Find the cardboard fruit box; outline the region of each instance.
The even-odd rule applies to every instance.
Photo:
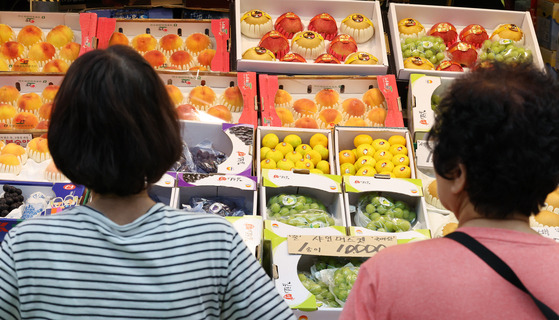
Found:
[[[163,203],[169,206],[174,207],[174,202],[176,198],[176,194],[177,190],[176,186],[177,172],[166,172],[161,178],[158,182],[152,185],[150,189],[148,189],[148,194],[154,201]]]
[[[385,179],[373,177],[344,176],[344,197],[346,213],[346,219],[348,223],[350,235],[393,235],[397,236],[399,243],[406,242],[412,239],[427,239],[431,237],[429,221],[427,215],[425,200],[423,194],[421,179],[403,179],[393,178]],[[412,223],[410,231],[396,232],[374,231],[358,224],[359,218],[356,217],[360,208],[360,201],[362,197],[373,193],[380,197],[380,205],[386,208],[393,205],[399,201],[404,202],[414,212],[416,217]],[[361,210],[366,210],[370,201],[365,201],[361,207]],[[389,199],[395,201],[391,204]],[[377,206],[376,212],[380,212],[379,211]]]
[[[294,128],[272,127],[259,126],[257,129],[256,138],[256,151],[255,160],[256,176],[261,177],[262,166],[261,162],[266,159],[261,158],[261,150],[263,146],[262,139],[268,134],[274,134],[278,137],[280,144],[289,135],[296,135],[300,137],[303,144],[309,145],[311,137],[316,134],[322,134],[327,137],[328,141],[327,144],[328,156],[325,160],[329,161],[329,166],[330,174],[337,174],[334,168],[333,139],[331,130],[325,129],[312,129]]]
[[[408,105],[407,109],[408,115],[408,126],[413,138],[414,142],[425,139],[435,120],[435,113],[434,111],[446,89],[447,89],[455,78],[431,76],[423,74],[414,73],[410,75],[410,81],[408,97]]]
[[[307,227],[300,228],[285,222],[281,222],[269,214],[268,204],[271,198],[275,196],[286,195],[285,199],[281,200],[280,207],[289,207],[298,201],[292,196],[304,196],[313,199],[318,203],[325,205],[323,209],[329,214],[332,220],[327,223],[318,218],[312,228],[325,229],[331,228],[332,221],[335,226],[345,227],[346,223],[343,206],[343,201],[340,176],[330,175],[310,174],[279,170],[264,169],[262,172],[262,177],[259,194],[260,200],[259,206],[261,214],[264,220],[272,220],[271,226],[273,230],[277,229],[279,233],[281,228],[285,228],[287,232],[297,232],[297,229],[307,229]],[[290,222],[295,216],[289,211],[285,216]],[[307,199],[306,202],[313,208]],[[329,224],[331,226],[323,226]]]
[[[40,28],[42,32],[42,36],[41,41],[47,41],[47,36],[51,30],[60,25],[65,25],[71,29],[73,36],[72,42],[79,44],[79,55],[93,49],[94,45],[93,41],[96,34],[97,16],[91,13],[73,13],[51,12],[0,12],[0,24],[9,25],[14,32],[14,37],[9,41],[17,41],[17,36],[24,27],[31,25]],[[60,68],[67,68],[74,60],[64,59],[70,56],[66,55],[60,55],[63,47],[54,46],[55,53],[52,58],[44,61],[29,62],[29,46],[24,51],[23,57],[14,59],[7,58],[8,69],[2,71],[25,72],[66,72]],[[51,64],[47,69],[43,69],[48,62],[56,59],[60,59],[64,61],[63,66],[59,64]],[[57,40],[55,35],[53,35],[51,41],[55,43],[61,43],[61,40]]]
[[[411,178],[416,178],[416,169],[414,161],[413,147],[413,143],[411,140],[409,131],[405,128],[380,128],[358,127],[337,127],[334,129],[335,151],[335,155],[336,159],[335,163],[336,169],[338,174],[344,174],[340,168],[342,161],[340,161],[340,151],[357,149],[354,144],[354,140],[358,135],[365,134],[370,136],[373,140],[380,139],[389,140],[391,136],[400,136],[405,139],[406,155],[409,161],[409,173]],[[343,160],[355,163],[356,164],[360,157],[354,154],[355,161],[351,160]],[[375,153],[371,154],[368,150],[367,153],[374,158]],[[392,171],[398,167],[392,162],[391,163],[395,167],[390,171]],[[359,176],[359,171],[357,168],[355,174]],[[381,161],[374,161],[375,165]],[[381,172],[375,169],[376,173],[381,173]],[[397,156],[395,153],[393,158]],[[378,151],[376,148],[374,152]],[[373,147],[375,146],[373,142]],[[388,159],[387,161],[392,161]]]
[[[373,77],[321,76],[279,76],[260,74],[259,79],[259,89],[261,100],[261,113],[262,125],[267,126],[298,127],[330,129],[337,125],[352,126],[374,126],[403,127],[404,123],[402,118],[400,101],[396,87],[396,81],[394,75],[386,75]],[[377,89],[380,90],[383,100],[372,101],[371,97],[379,98]],[[372,91],[376,95],[370,95]]]
[[[329,268],[347,266],[349,262],[356,268],[369,257],[375,254],[382,249],[397,243],[396,237],[392,236],[374,237],[329,235],[316,234],[312,235],[294,235],[286,237],[275,237],[272,241],[273,276],[276,288],[287,304],[292,308],[295,313],[303,316],[307,319],[338,319],[342,311],[343,301],[334,295],[335,291],[333,287],[337,283],[327,283],[330,276],[320,277],[325,273],[331,272]],[[325,289],[317,290],[318,282],[314,283],[314,294],[303,284],[310,278],[323,283]],[[318,270],[317,263],[330,265],[326,269]],[[321,292],[327,288],[332,295]],[[301,274],[306,276],[307,280],[300,278]],[[334,303],[339,303],[339,307]]]
[[[365,75],[379,75],[387,73],[388,63],[386,45],[380,7],[378,1],[324,1],[308,0],[303,3],[294,0],[278,1],[235,0],[234,17],[234,49],[236,70],[278,74],[286,74]],[[245,51],[259,45],[260,38],[249,38],[241,33],[241,19],[244,14],[253,10],[260,10],[270,15],[273,24],[283,13],[292,12],[299,16],[306,30],[310,21],[314,16],[324,13],[330,14],[335,20],[339,29],[340,23],[347,17],[354,14],[359,14],[369,19],[374,25],[374,36],[363,43],[357,43],[357,49],[371,54],[378,60],[377,64],[348,64],[314,63],[314,58],[308,58],[306,63],[274,61],[250,60],[242,57]],[[330,41],[325,39],[325,53]]]
[[[202,197],[200,198],[231,200],[243,214],[241,215],[257,215],[257,184],[256,177],[237,175],[207,174],[185,173],[179,173],[177,177],[177,186],[178,190],[177,197],[176,208],[183,209],[183,205],[189,205],[191,199],[195,197]],[[207,209],[219,211],[222,207],[221,206],[213,207],[211,206]]]
[[[58,183],[36,182],[9,181],[5,180],[0,182],[1,188],[5,185],[10,185],[22,190],[22,194],[24,197],[24,205],[25,207],[25,202],[33,193],[40,192],[49,198],[49,199],[46,209],[39,215],[51,215],[80,204],[84,195],[85,189],[83,186],[77,185],[70,183]],[[21,218],[0,218],[0,242],[2,241],[8,231],[16,225],[25,220]],[[24,210],[21,206],[18,210]],[[4,192],[2,189],[2,195]]]
[[[225,219],[232,223],[248,247],[258,260],[261,258],[263,226],[262,217],[257,216],[257,182],[255,177],[236,175],[178,173],[177,178],[177,191],[174,206],[179,209],[184,209],[183,205],[190,205],[191,200],[201,201],[194,198],[202,198],[210,200],[216,200],[218,203],[197,209],[213,212],[217,214],[224,208],[221,203],[226,203],[234,206],[235,216],[225,216]]]
[[[244,215],[246,216],[234,217],[225,217],[234,227],[237,231],[242,239],[249,249],[255,256],[255,258],[261,262],[263,254],[263,222],[261,216],[251,215]]]
[[[151,60],[151,55],[145,58],[157,69],[182,70],[188,70],[193,67],[202,66],[211,71],[229,72],[229,55],[227,47],[227,43],[229,39],[229,19],[207,20],[179,19],[125,19],[99,18],[99,24],[97,34],[99,48],[104,48],[108,47],[112,34],[117,32],[125,36],[131,45],[134,38],[140,35],[148,34],[154,37],[158,44],[153,50],[161,51],[156,56],[160,58]],[[176,50],[186,50],[185,44],[187,37],[193,34],[203,34],[209,37],[211,43],[209,49],[215,50],[215,55],[210,59],[204,59],[205,54],[201,57],[203,51],[190,53],[191,60],[183,64],[172,64],[170,58],[174,51],[170,50],[165,50],[159,46],[160,39],[169,34],[174,34],[180,37],[183,42],[183,46]],[[143,55],[146,51],[141,48],[136,48]],[[161,59],[163,55],[165,58]]]
[[[166,85],[176,106],[178,115],[181,120],[187,120],[214,123],[243,123],[257,125],[258,119],[256,108],[256,75],[252,73],[226,73],[204,72],[200,73],[160,71],[157,73]],[[212,102],[208,97],[214,97]]]
[[[252,172],[252,168],[254,133],[254,126],[247,124],[224,124],[205,123],[194,121],[181,120],[181,136],[190,150],[198,146],[202,156],[213,152],[217,153],[216,157],[205,159],[200,158],[200,163],[216,172],[200,172],[205,173],[236,174],[241,175],[250,176]],[[217,158],[221,159],[225,157],[224,162],[218,163]],[[193,159],[199,156],[197,154],[193,154]],[[190,172],[194,172],[183,169],[179,171]]]
[[[489,37],[498,26],[502,24],[514,24],[522,30],[524,34],[524,43],[522,47],[531,51],[533,63],[538,67],[543,69],[544,67],[535,32],[531,17],[529,12],[466,8],[442,6],[416,5],[394,3],[390,3],[388,14],[388,19],[395,62],[395,68],[398,79],[402,79],[409,80],[411,73],[424,73],[428,75],[443,77],[458,77],[464,73],[457,71],[446,71],[424,70],[404,68],[404,60],[398,26],[398,22],[407,18],[413,18],[423,25],[426,35],[434,24],[442,22],[447,22],[454,25],[458,33],[467,26],[471,24],[479,24],[485,28]],[[448,47],[444,54],[447,55]],[[479,52],[477,61],[479,62]]]

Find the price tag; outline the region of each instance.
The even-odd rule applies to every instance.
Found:
[[[370,257],[386,247],[397,244],[397,236],[326,236],[304,235],[289,235],[287,239],[288,250],[289,254],[297,254],[327,256],[352,257]]]
[[[432,151],[428,148],[427,141],[423,140],[418,140],[417,142],[416,155],[416,163],[418,167],[429,168],[433,168],[433,156]]]

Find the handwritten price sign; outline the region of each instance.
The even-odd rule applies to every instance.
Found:
[[[386,247],[398,244],[396,236],[324,236],[302,235],[289,235],[287,239],[288,250],[289,254],[319,255],[322,256],[359,257],[370,257]]]

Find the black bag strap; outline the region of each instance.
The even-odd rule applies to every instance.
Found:
[[[523,284],[511,268],[500,258],[474,238],[463,232],[456,231],[444,236],[447,238],[454,240],[463,245],[474,253],[505,279],[529,295],[546,318],[552,320],[559,320],[559,316],[549,307],[540,301],[535,297],[532,294]]]

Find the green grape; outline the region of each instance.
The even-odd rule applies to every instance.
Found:
[[[319,204],[315,202],[316,203],[311,203],[310,206],[311,209],[319,209]]]
[[[491,60],[495,60],[495,54],[494,52],[490,52],[488,53],[487,54],[487,59]]]
[[[408,231],[411,229],[411,225],[409,221],[402,219],[396,219],[395,227],[396,231]]]
[[[397,201],[396,201],[394,205],[395,205],[396,208],[405,209],[407,206],[405,202],[399,200]]]
[[[410,44],[414,42],[416,40],[413,38],[406,38],[404,42],[406,43],[404,44]]]
[[[385,214],[387,210],[387,208],[383,206],[377,206],[376,209],[377,212],[382,215],[383,214]]]
[[[401,208],[397,208],[397,207],[393,209],[393,214],[395,218],[402,218],[404,214],[404,212]]]
[[[445,56],[444,57],[444,53],[440,52],[435,55],[435,56],[439,62],[440,61],[443,60]]]
[[[353,286],[356,279],[359,271],[358,267],[345,266],[338,269],[334,272],[334,281],[332,291],[337,298],[342,301],[346,301],[350,291]]]
[[[290,209],[286,207],[282,207],[279,212],[279,215],[285,216],[289,214]]]
[[[293,209],[297,211],[297,212],[301,212],[303,209],[305,205],[303,203],[299,202],[297,202],[293,207]]]
[[[368,204],[365,209],[365,211],[369,214],[371,214],[375,212],[375,206],[372,204]]]
[[[480,59],[483,60],[487,60],[487,53],[484,52],[480,54]]]
[[[504,61],[504,58],[502,54],[496,54],[495,59],[495,60],[500,62]]]
[[[371,220],[375,220],[379,218],[380,218],[380,214],[377,212],[372,213],[369,217],[370,219]]]
[[[407,220],[411,222],[415,221],[416,217],[416,213],[412,211],[410,211],[409,214],[409,216]]]
[[[411,222],[410,218],[409,220],[410,215],[410,211],[408,210],[403,210],[402,215],[401,219],[402,218],[405,219]]]
[[[270,198],[268,202],[268,206],[270,206],[275,203],[278,203],[278,196],[274,196]]]
[[[392,232],[396,230],[396,224],[390,219],[386,220],[385,219],[384,228],[385,228],[387,232]]]
[[[428,58],[429,61],[434,64],[437,64],[439,60],[438,60],[436,56],[431,56],[433,57]]]
[[[404,58],[407,58],[411,56],[412,54],[411,50],[408,49],[404,51],[403,54]]]
[[[270,208],[271,212],[275,214],[275,213],[279,213],[281,209],[281,206],[276,202],[274,203],[270,206]]]

